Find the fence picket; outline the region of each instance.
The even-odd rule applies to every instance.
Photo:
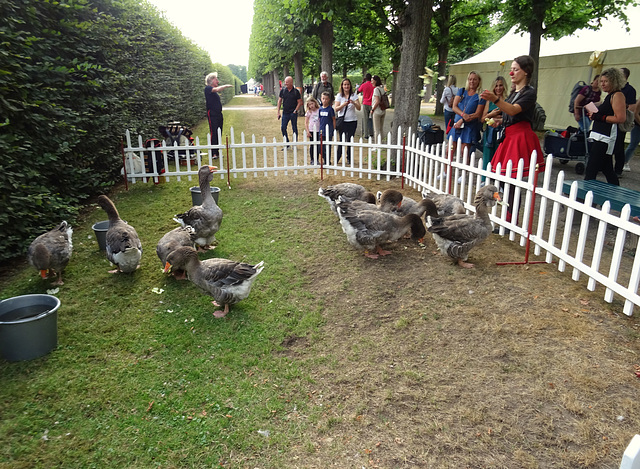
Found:
[[[568,264],[572,269],[571,279],[578,281],[582,273],[588,277],[587,289],[593,292],[598,284],[604,285],[604,300],[611,303],[617,294],[625,299],[622,313],[631,316],[635,306],[640,304],[640,297],[637,292],[640,281],[640,256],[636,257],[637,246],[633,246],[634,257],[624,256],[627,239],[640,237],[640,226],[629,220],[630,208],[626,205],[619,215],[610,213],[610,204],[606,201],[601,208],[592,207],[593,194],[588,192],[584,201],[577,200],[577,183],[572,184],[569,196],[563,195],[564,171],[559,173],[554,184],[550,171],[545,172],[542,184],[534,188],[534,177],[523,178],[525,161],[518,161],[515,178],[510,177],[514,164],[509,160],[502,176],[502,165],[482,167],[482,160],[458,145],[454,155],[451,150],[453,141],[429,146],[422,144],[410,127],[405,136],[399,127],[395,144],[390,131],[385,137],[378,135],[376,141],[351,138],[347,141],[336,134],[328,141],[322,141],[330,158],[320,168],[319,142],[307,138],[305,133],[300,141],[295,134],[292,142],[273,140],[269,143],[265,136],[258,142],[253,134],[249,143],[243,132],[238,144],[232,127],[228,144],[219,138],[219,145],[213,146],[209,134],[205,146],[196,138],[195,145],[184,147],[163,145],[156,150],[145,148],[141,135],[133,142],[130,133],[126,130],[125,165],[127,178],[134,183],[160,177],[154,155],[160,151],[165,169],[165,180],[197,177],[199,165],[216,163],[221,179],[242,174],[242,178],[285,174],[341,174],[362,179],[403,177],[406,184],[420,192],[451,193],[463,199],[467,211],[473,211],[473,199],[484,178],[486,183],[500,186],[507,201],[513,193],[513,205],[509,210],[520,215],[507,222],[507,207],[493,207],[490,215],[491,221],[499,227],[502,235],[509,229],[509,240],[514,241],[519,234],[521,246],[532,242],[534,256],[544,256],[545,263],[552,263],[557,258],[557,270],[564,272]],[[614,243],[606,245],[607,227],[616,230]],[[135,170],[134,157],[140,157],[142,172]],[[536,156],[534,151],[529,162],[529,168],[535,168]],[[341,161],[337,162],[338,146],[344,146]],[[220,158],[213,160],[213,149],[220,149]],[[550,154],[545,162],[549,169],[553,164],[553,158]],[[581,216],[579,228],[574,227],[573,219]],[[354,155],[347,164],[347,154],[352,148]],[[598,223],[597,234],[593,235],[592,223]],[[183,165],[180,160],[179,151],[186,155]],[[522,211],[520,205],[523,192],[525,197]],[[273,154],[273,163],[269,163],[269,152]],[[391,164],[393,155],[396,162],[396,169]],[[577,241],[573,233],[578,229]],[[560,246],[556,246],[556,239],[560,240]],[[537,216],[530,217],[532,210]]]

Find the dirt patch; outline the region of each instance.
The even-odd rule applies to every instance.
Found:
[[[391,246],[392,255],[375,260],[366,258],[348,244],[335,215],[328,218],[304,217],[309,236],[318,240],[317,253],[299,259],[311,295],[323,309],[326,323],[319,337],[290,337],[283,344],[289,357],[308,362],[314,381],[304,390],[314,411],[312,424],[298,446],[291,449],[291,467],[470,468],[617,467],[624,449],[639,427],[640,417],[636,403],[640,382],[633,371],[640,358],[638,320],[622,315],[620,302],[610,305],[602,301],[602,291],[588,292],[583,282],[574,282],[552,264],[497,266],[496,261],[524,261],[524,249],[494,234],[469,257],[476,266],[473,270],[461,269],[438,253],[433,239],[426,239],[424,247],[405,238]],[[277,185],[285,197],[294,196],[343,180],[331,177],[324,181]],[[398,180],[362,182],[369,190],[400,186]],[[404,188],[404,194],[419,198],[418,192]]]

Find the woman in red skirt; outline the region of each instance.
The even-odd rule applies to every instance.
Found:
[[[490,90],[486,90],[482,93],[481,98],[491,101],[502,111],[501,117],[495,117],[493,127],[503,123],[505,130],[505,139],[498,147],[491,162],[493,169],[500,163],[501,167],[501,174],[505,175],[507,163],[512,162],[512,168],[511,177],[516,177],[519,160],[524,158],[524,169],[523,176],[528,177],[530,169],[529,165],[532,153],[535,149],[537,156],[536,162],[543,171],[544,167],[544,159],[538,136],[532,129],[532,125],[537,97],[537,91],[529,85],[535,66],[535,60],[527,55],[516,57],[511,65],[510,74],[512,89],[511,93],[506,100],[496,95]],[[509,206],[507,220],[511,222],[511,215],[510,210],[513,206],[513,191],[511,191],[508,199]]]

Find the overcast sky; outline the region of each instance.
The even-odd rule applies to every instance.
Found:
[[[253,0],[147,0],[165,13],[166,18],[182,31],[184,35],[210,54],[212,61],[226,65],[232,64],[248,66],[249,50],[249,40],[253,18]]]

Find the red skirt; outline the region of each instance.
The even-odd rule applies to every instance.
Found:
[[[491,162],[494,172],[497,165],[501,163],[501,174],[505,176],[507,163],[511,160],[513,165],[511,177],[515,178],[517,173],[517,167],[520,159],[524,159],[524,166],[523,177],[529,176],[529,165],[532,153],[535,149],[537,153],[537,162],[541,172],[544,171],[544,157],[538,137],[531,127],[530,123],[526,121],[522,121],[505,128],[505,139],[498,147]]]

